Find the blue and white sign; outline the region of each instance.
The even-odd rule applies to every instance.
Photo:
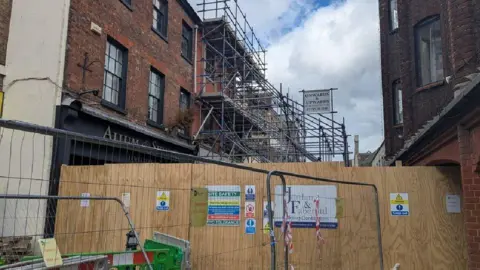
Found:
[[[390,197],[391,215],[394,216],[409,216],[409,210],[408,193],[390,193]]]
[[[246,218],[245,225],[245,233],[248,234],[255,234],[256,232],[256,220],[254,219],[249,219],[251,218],[247,219]]]
[[[253,185],[246,185],[245,188],[245,200],[248,201],[255,201],[256,197],[256,193],[255,186]]]
[[[170,191],[157,191],[156,202],[156,210],[159,211],[169,211],[170,209]]]
[[[319,206],[320,228],[331,229],[336,229],[338,226],[338,220],[336,217],[336,209],[337,187],[333,185],[297,185],[293,186],[287,186],[287,192],[286,196],[287,202],[287,210],[293,228],[315,228],[316,224],[316,206],[315,201],[319,199]],[[275,189],[274,224],[277,228],[281,226],[283,217],[283,187],[279,185]]]

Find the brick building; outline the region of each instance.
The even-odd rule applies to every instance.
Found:
[[[463,206],[467,235],[469,262],[469,269],[480,269],[480,248],[478,240],[480,236],[480,194],[479,190],[480,180],[480,77],[478,73],[480,65],[480,28],[478,24],[480,17],[480,6],[469,0],[417,0],[413,1],[393,0],[379,0],[380,18],[382,80],[384,111],[385,139],[386,157],[390,164],[400,159],[404,165],[442,165],[457,166],[459,170],[458,181],[451,180],[463,188]]]
[[[11,120],[18,120],[49,127],[54,127],[94,136],[196,155],[199,147],[191,143],[191,135],[199,127],[200,110],[194,102],[196,84],[197,54],[200,38],[198,28],[203,23],[186,0],[85,0],[51,1],[46,6],[44,1],[18,0],[0,0],[0,84],[4,100],[3,113],[0,117]],[[11,141],[3,139],[0,145],[0,172],[9,169],[21,175],[25,169],[21,164],[32,164],[34,172],[29,172],[30,177],[38,179],[51,179],[56,185],[46,185],[21,192],[40,194],[56,194],[62,164],[92,164],[140,162],[151,161],[151,157],[134,152],[110,150],[111,155],[105,154],[107,148],[103,145],[94,145],[68,138],[53,143],[51,138],[11,136]],[[22,143],[22,153],[9,153],[10,145]],[[22,229],[12,226],[7,229],[13,233]],[[172,157],[163,156],[165,162],[175,162]],[[185,126],[185,118],[193,119],[193,123]],[[40,149],[38,145],[54,145],[54,147],[44,147]],[[8,189],[0,193],[10,193]]]

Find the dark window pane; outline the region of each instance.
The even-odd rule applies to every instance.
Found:
[[[164,0],[153,0],[153,28],[161,34],[165,36],[166,38],[167,33],[168,15],[167,17],[168,6],[167,2]]]
[[[391,30],[394,30],[398,28],[399,27],[398,22],[398,13],[397,4],[397,0],[390,0],[390,24]]]
[[[120,105],[120,99],[123,99],[125,94],[125,89],[123,82],[126,76],[125,71],[123,67],[126,54],[126,49],[115,44],[113,42],[107,41],[105,56],[104,84],[103,91],[103,99],[113,104]]]
[[[182,52],[181,52],[183,56],[190,60],[191,60],[192,56],[192,50],[193,46],[192,41],[192,28],[191,28],[187,25],[184,23],[182,27],[182,41],[181,48]]]
[[[438,18],[430,20],[422,24],[416,28],[417,72],[417,76],[418,86],[422,86],[431,83],[443,80],[444,75],[443,72],[443,60],[442,45],[440,23],[440,21]]]
[[[149,114],[148,116],[151,121],[158,123],[162,123],[163,117],[162,113],[163,109],[163,103],[164,81],[164,76],[155,71],[151,70],[150,74],[149,87],[149,98],[148,96],[149,103]]]
[[[400,81],[395,81],[392,88],[393,90],[393,98],[394,118],[394,124],[397,125],[403,124],[403,106],[402,99],[403,101],[401,85]]]

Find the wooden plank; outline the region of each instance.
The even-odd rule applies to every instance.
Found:
[[[88,191],[91,195],[120,197],[125,192],[131,193],[131,205],[130,210],[133,221],[143,240],[150,237],[155,230],[191,241],[192,251],[191,257],[194,269],[270,269],[270,238],[261,231],[263,202],[266,198],[265,174],[207,164],[117,164],[101,166],[63,166],[61,176],[60,195],[75,196]],[[466,250],[463,214],[447,214],[445,207],[445,194],[461,194],[460,175],[458,168],[404,167],[347,168],[336,163],[289,163],[285,164],[251,164],[252,167],[270,170],[280,170],[324,178],[375,184],[378,190],[382,228],[385,268],[391,268],[396,262],[406,269],[466,269]],[[372,188],[341,184],[337,184],[338,196],[344,199],[344,216],[339,219],[339,228],[335,230],[321,230],[327,244],[317,246],[314,229],[293,228],[294,253],[289,256],[292,264],[297,269],[379,269],[379,258],[375,196]],[[125,217],[119,205],[113,202],[90,202],[90,208],[81,208],[79,201],[61,201],[57,209],[56,238],[62,253],[77,252],[97,252],[124,249],[128,227]],[[239,227],[211,227],[193,228],[189,227],[190,191],[192,187],[203,187],[209,185],[239,185],[241,189],[241,221]],[[257,234],[245,235],[244,191],[245,185],[255,184],[257,190],[256,207]],[[395,217],[390,214],[389,193],[409,192],[410,217]],[[156,191],[167,190],[171,192],[171,209],[167,212],[155,211]],[[326,182],[287,177],[287,185],[331,185]],[[276,227],[278,264],[282,268],[283,241],[278,228]],[[272,180],[272,194],[281,179],[275,176]]]

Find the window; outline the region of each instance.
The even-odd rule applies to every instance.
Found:
[[[167,37],[168,14],[168,2],[165,0],[153,0],[153,24],[152,26],[155,32],[156,32],[165,38]]]
[[[439,17],[434,17],[436,18],[429,19],[416,26],[415,34],[417,65],[417,86],[423,86],[438,81],[443,80],[443,60],[440,23]]]
[[[183,89],[181,89],[179,103],[180,101],[179,107],[180,105],[180,110],[185,111],[189,109],[190,107],[190,93],[187,91]]]
[[[182,38],[181,49],[181,53],[186,59],[191,61],[192,59],[192,39],[193,37],[192,32],[192,28],[189,26],[184,22],[182,26]]]
[[[190,113],[188,111],[190,108],[190,93],[187,91],[181,88],[179,102],[179,106],[181,113],[186,113],[186,114]],[[189,131],[188,127],[184,127],[180,129],[179,128],[179,132],[184,135],[188,136]]]
[[[390,27],[393,32],[395,30],[399,27],[398,22],[398,13],[397,0],[390,0]]]
[[[126,80],[127,66],[127,57],[128,53],[126,49],[114,40],[108,39],[106,48],[105,57],[104,77],[103,94],[103,100],[111,104],[119,107],[123,109],[125,106]]]
[[[401,82],[397,80],[393,84],[393,88],[392,86],[393,92],[393,98],[394,118],[394,125],[399,125],[403,124],[403,110],[402,95]]]
[[[163,103],[165,84],[165,80],[164,76],[152,69],[150,73],[149,86],[149,96],[148,101],[149,105],[148,116],[149,120],[158,124],[161,124],[163,121]]]

